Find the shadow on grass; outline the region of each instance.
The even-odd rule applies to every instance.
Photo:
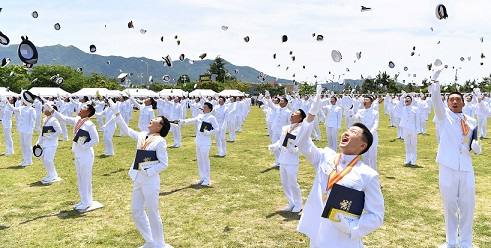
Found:
[[[113,157],[113,155],[110,155],[103,154],[99,155],[96,157],[101,158],[106,158]]]
[[[172,194],[186,189],[193,189],[197,190],[201,189],[214,188],[211,186],[205,186],[198,184],[192,184],[190,185],[185,187],[179,188],[172,190],[164,192],[160,192],[159,194],[160,196],[164,196]]]
[[[41,219],[43,219],[56,216],[57,217],[61,219],[70,219],[83,217],[84,215],[75,210],[63,210],[58,213],[56,213],[35,217],[31,219],[19,223],[19,225],[27,224],[34,221]]]
[[[391,179],[396,179],[396,177],[391,176],[387,176],[384,178]]]
[[[264,173],[268,172],[272,170],[279,170],[279,166],[273,166],[271,167],[266,169],[260,172],[260,173]]]
[[[281,216],[285,219],[283,220],[286,221],[300,220],[301,215],[298,213],[289,212],[289,211],[278,210],[266,216],[267,220],[268,219],[277,215]]]
[[[5,225],[0,225],[0,230],[8,229],[10,227]]]
[[[114,171],[103,174],[103,176],[109,176],[113,174],[120,173],[118,172],[126,171],[126,169],[121,168],[119,169],[118,169]]]
[[[210,157],[219,158],[225,158],[225,156],[213,155]]]
[[[35,181],[37,182],[30,183],[29,186],[32,187],[43,187],[50,186],[50,184],[44,184],[40,181]]]
[[[424,167],[419,165],[415,165],[405,164],[404,167],[413,169],[424,168]]]
[[[13,165],[13,166],[6,167],[4,168],[0,168],[1,169],[13,169],[18,170],[25,169],[25,167],[22,167],[17,165]]]

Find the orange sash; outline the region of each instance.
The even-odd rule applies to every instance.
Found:
[[[149,137],[145,139],[143,143],[140,147],[141,150],[146,150],[146,147],[154,140],[156,135],[149,135]]]
[[[341,157],[341,154],[338,153],[336,157],[334,162],[335,164],[335,169],[330,173],[326,190],[327,191],[332,188],[333,185],[339,181],[346,175],[351,171],[354,166],[360,159],[360,155],[358,155],[347,165],[345,169],[343,169],[339,174],[337,171],[338,164]]]
[[[461,128],[464,136],[467,136],[470,130],[470,128],[468,124],[467,125],[467,121],[465,116],[465,114],[463,119],[460,119]]]
[[[80,119],[76,124],[74,128],[74,134],[77,134],[78,131],[85,122],[86,121],[90,118],[82,118],[84,119]]]

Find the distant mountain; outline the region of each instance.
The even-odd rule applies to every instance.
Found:
[[[51,64],[64,65],[76,68],[82,68],[84,73],[98,73],[103,74],[109,77],[117,77],[121,72],[132,73],[129,78],[133,84],[143,83],[147,82],[149,76],[153,77],[154,81],[161,82],[164,75],[169,75],[175,82],[180,75],[187,74],[191,80],[197,80],[200,75],[208,71],[210,64],[214,61],[209,59],[194,61],[194,64],[189,63],[189,59],[173,61],[173,66],[170,68],[159,61],[142,57],[133,57],[127,58],[119,56],[104,56],[86,53],[74,46],[67,46],[55,45],[53,46],[38,47],[39,59],[37,64]],[[251,83],[260,83],[258,77],[261,72],[248,66],[235,66],[227,61],[226,67],[231,75],[235,76],[238,80]],[[0,47],[0,59],[7,57],[11,58],[13,64],[22,64],[17,55],[17,51],[18,45],[14,44],[7,47]],[[276,82],[284,84],[289,84],[293,81],[279,78]],[[275,78],[267,76],[265,82],[271,82]],[[148,63],[148,77],[147,75],[147,62]],[[234,72],[238,69],[238,73]]]

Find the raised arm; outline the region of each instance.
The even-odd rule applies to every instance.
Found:
[[[55,110],[54,109],[53,116],[59,120],[61,120],[70,125],[75,125],[76,121],[76,117],[70,117],[62,114]],[[50,107],[51,109],[51,106]]]
[[[431,98],[433,107],[435,112],[435,116],[436,116],[438,120],[442,120],[445,118],[446,112],[444,104],[441,95],[440,89],[440,85],[437,80],[430,85],[429,90],[431,93]],[[438,78],[439,72],[438,70],[434,75],[433,78],[435,80]],[[436,74],[436,79],[435,77]]]

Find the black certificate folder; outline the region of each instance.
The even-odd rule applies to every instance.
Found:
[[[347,214],[358,217],[362,214],[364,208],[365,198],[365,193],[362,191],[360,191],[337,184],[334,184],[332,188],[321,217],[332,219],[330,220],[336,220],[336,213],[340,213]]]
[[[84,144],[91,141],[91,140],[89,132],[85,131],[86,130],[79,129],[76,134],[74,138],[73,139],[74,142],[78,143],[79,139],[83,140],[83,144]]]
[[[144,150],[138,149],[136,153],[134,165],[133,164],[133,169],[137,170],[141,169],[142,166],[153,164],[157,162],[158,162],[158,160],[157,155],[155,150]]]
[[[296,139],[296,136],[291,134],[292,133],[287,133],[285,136],[285,137],[282,144],[283,147],[287,147],[288,145],[289,140],[293,140],[292,141]]]
[[[46,133],[54,133],[56,132],[53,126],[43,126],[42,129],[42,135],[44,135]]]
[[[210,131],[213,130],[213,127],[211,123],[207,122],[205,122],[203,121],[200,128],[200,132],[204,132],[204,130]]]

